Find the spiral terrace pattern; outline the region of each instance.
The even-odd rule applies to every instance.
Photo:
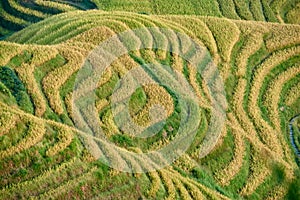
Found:
[[[124,12],[74,11],[48,18],[10,36],[6,42],[0,42],[1,92],[8,97],[0,104],[0,159],[0,181],[0,197],[6,199],[27,198],[32,197],[49,199],[53,198],[74,197],[96,198],[100,199],[119,198],[120,193],[128,199],[134,199],[142,195],[150,199],[164,198],[173,199],[230,199],[242,197],[254,198],[258,195],[263,198],[279,199],[285,196],[288,191],[287,184],[294,179],[293,170],[297,168],[293,151],[289,144],[286,120],[300,113],[299,106],[300,56],[299,25],[291,25],[195,16],[150,16]],[[175,82],[174,77],[181,77],[180,85],[189,84],[197,103],[190,107],[181,107],[178,99],[161,79],[160,85],[136,88],[129,100],[129,115],[141,126],[149,124],[151,111],[150,106],[160,101],[171,102],[166,109],[166,120],[158,134],[146,139],[133,137],[115,122],[114,117],[118,112],[112,108],[115,89],[121,88],[119,80],[126,81],[126,74],[147,63],[159,63],[163,73],[160,78],[151,67],[143,67],[142,80],[159,81],[161,77],[169,75],[169,84]],[[74,96],[81,97],[79,92],[73,88],[92,81],[88,70],[78,73],[91,51],[115,35],[123,46],[131,46],[135,49],[117,58],[94,84],[94,106],[87,105],[84,111],[74,108]],[[179,136],[178,132],[182,113],[193,113],[197,113],[188,125],[196,130],[195,137],[188,149],[182,153],[180,158],[167,167],[150,170],[157,167],[157,160],[164,164],[168,161],[158,153],[152,161],[149,157],[138,156],[147,151],[159,149],[169,144]],[[210,66],[211,58],[215,62],[225,85],[226,96],[212,96],[204,74],[197,73],[191,64],[181,56],[171,52],[181,52],[187,55],[193,51],[193,44],[185,35],[197,44],[208,50],[209,54],[202,54],[200,66]],[[226,120],[220,138],[216,138],[213,148],[202,154],[207,132],[212,123],[213,113],[212,106],[216,98],[226,111]],[[14,92],[2,77],[7,67],[23,87],[21,94]],[[262,19],[267,17],[259,10],[244,13],[243,17],[238,8],[231,14],[234,19],[245,18]],[[148,173],[131,173],[119,172],[105,165],[115,163],[125,168],[129,166],[139,172],[145,171]],[[108,141],[126,150],[118,151],[102,140],[102,136],[88,132],[98,133],[97,128],[101,128]],[[118,34],[126,31],[130,34],[124,36],[132,38],[132,43],[126,44],[127,39]],[[246,7],[239,1],[229,1],[237,7]],[[283,180],[276,180],[277,170],[284,175]],[[212,86],[217,91],[221,90],[218,82]],[[22,107],[20,101],[28,101],[28,107]],[[219,0],[220,7],[225,9],[224,1]],[[257,4],[265,4],[266,1],[250,1]],[[207,70],[206,73],[212,76],[216,72]],[[134,152],[137,156],[130,156],[127,152]],[[166,50],[155,48],[158,44]],[[45,16],[39,13],[34,13],[41,18]],[[281,8],[273,2],[273,8]],[[18,174],[18,179],[10,174]],[[96,191],[94,185],[100,186]],[[137,189],[140,182],[142,187]],[[36,160],[30,161],[33,156]]]

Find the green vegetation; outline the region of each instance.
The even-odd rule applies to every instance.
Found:
[[[0,36],[5,40],[0,42],[0,199],[226,199],[298,199],[300,185],[299,156],[295,154],[289,138],[289,120],[300,114],[300,52],[299,4],[297,0],[288,1],[282,0],[229,0],[199,1],[189,0],[177,1],[155,0],[78,0],[74,1],[30,0],[26,1],[4,0],[0,2]],[[99,80],[93,77],[94,60],[86,60],[94,48],[115,34],[130,30],[141,30],[117,37],[120,49],[131,47],[135,49],[120,56],[105,69]],[[222,116],[211,107],[216,99],[221,103],[219,109],[224,109],[226,117],[220,136],[214,139],[212,146],[204,157],[202,151],[206,141],[215,136],[207,134],[214,120],[218,121]],[[186,140],[195,132],[191,145],[183,151],[179,158],[173,161],[154,152],[168,146],[184,148]],[[196,44],[206,48],[208,52],[203,52],[197,65],[201,73],[186,58],[198,61],[194,56]],[[300,149],[300,117],[292,125],[296,149]],[[150,170],[167,161],[167,165],[162,169]],[[129,71],[134,72],[134,79],[126,77]],[[164,108],[164,113],[151,112],[158,108]],[[151,158],[139,154],[152,152]],[[135,80],[141,84],[133,89]],[[93,95],[83,89],[94,90]],[[117,163],[120,169],[111,167]],[[223,90],[222,79],[225,93],[217,93]],[[211,60],[218,70],[214,69]]]

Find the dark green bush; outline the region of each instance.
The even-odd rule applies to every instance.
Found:
[[[3,66],[5,67],[0,67],[0,81],[4,84],[14,97],[16,99],[17,103],[20,107],[22,109],[27,112],[33,113],[33,107],[30,98],[27,93],[23,83],[22,82],[18,77],[17,75],[11,68],[7,67]]]

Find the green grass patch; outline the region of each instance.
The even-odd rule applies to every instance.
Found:
[[[205,167],[209,172],[213,174],[215,172],[222,169],[223,168],[233,159],[234,153],[235,144],[234,143],[234,137],[231,132],[231,130],[228,130],[226,135],[223,140],[223,143],[212,151],[211,153],[204,158],[200,160],[201,165]]]

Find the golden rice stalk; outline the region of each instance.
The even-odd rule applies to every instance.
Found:
[[[285,100],[286,104],[286,105],[291,106],[300,96],[300,82],[290,88],[288,92],[286,93],[289,95],[287,95]]]
[[[86,50],[92,50],[92,48],[104,41],[115,34],[112,30],[107,27],[103,26],[97,26],[99,27],[94,27],[66,41],[67,44],[76,44],[79,42],[85,44],[87,43],[91,45],[92,46],[88,49]]]
[[[40,5],[43,6],[49,7],[50,8],[54,8],[58,9],[62,11],[72,11],[77,9],[73,7],[63,3],[57,2],[46,0],[36,0],[35,2]]]
[[[175,179],[172,179],[174,184],[175,184],[176,187],[179,191],[180,195],[183,200],[192,200],[192,198],[189,193],[189,192],[185,187],[183,183],[178,179],[174,178]]]
[[[0,136],[5,134],[11,129],[15,126],[18,120],[18,116],[15,115],[9,112],[5,111],[2,111],[1,109],[0,114]]]
[[[207,98],[209,98],[209,101],[211,101],[209,92],[207,87],[205,87],[205,83],[203,80],[204,84],[204,92],[206,96],[205,101],[203,95],[199,88],[199,86],[196,79],[197,71],[197,69],[189,64],[188,63],[189,75],[189,80],[191,85],[195,91],[196,94],[198,98],[200,107],[207,108],[209,108],[210,107],[206,99]]]
[[[109,104],[108,100],[104,99],[100,99],[96,101],[95,105],[98,112],[99,112],[105,107],[108,105],[109,105]]]
[[[253,18],[257,21],[266,21],[264,14],[264,10],[262,9],[262,5],[261,0],[253,0],[249,1],[249,7],[253,15]]]
[[[25,45],[21,45],[13,43],[2,41],[0,41],[0,66],[4,66],[5,65],[9,62],[11,58],[19,54],[25,49],[24,46]]]
[[[300,2],[295,5],[297,6],[295,6],[290,10],[289,11],[286,15],[286,16],[288,23],[296,24],[300,24],[300,20],[299,16],[300,12]]]
[[[213,34],[215,39],[216,39],[217,44],[219,53],[221,57],[225,62],[229,62],[230,60],[231,54],[233,47],[235,44],[239,39],[240,31],[238,27],[231,21],[226,19],[212,18],[203,18],[203,20],[207,25]]]
[[[176,198],[176,189],[173,183],[172,179],[170,179],[170,176],[165,169],[163,169],[159,171],[161,177],[164,185],[166,187],[168,194],[167,198],[165,199],[171,200]]]
[[[248,1],[234,0],[233,0],[236,8],[239,12],[239,15],[243,17],[244,19],[249,20],[253,20],[253,18],[252,14],[249,9],[249,4],[248,6],[249,2]]]
[[[279,103],[281,96],[281,92],[284,85],[288,80],[294,77],[298,74],[300,74],[300,67],[299,65],[288,69],[275,78],[270,84],[270,86],[267,91],[265,97],[265,102],[269,111],[270,120],[272,121],[278,134],[278,137],[280,141],[286,156],[287,156],[287,160],[292,160],[291,154],[292,156],[291,150],[285,140],[282,134],[279,133],[281,133],[281,129],[278,103]]]
[[[0,192],[0,196],[4,198],[11,198],[11,194],[16,194],[17,192],[25,194],[29,187],[31,190],[35,190],[37,191],[41,189],[44,189],[49,183],[57,181],[57,177],[63,177],[68,175],[68,171],[73,168],[77,168],[81,166],[82,166],[82,162],[76,158],[74,158],[70,160],[70,161],[62,163],[54,168],[47,169],[47,170],[37,177],[31,180],[29,180],[15,184],[10,185],[8,188],[3,188]]]
[[[265,102],[270,112],[270,118],[273,123],[274,124],[277,131],[280,132],[280,121],[278,104],[280,100],[281,96],[281,92],[283,87],[286,82],[293,78],[300,73],[300,65],[289,68],[278,76],[273,80],[272,80],[268,89],[265,96]]]
[[[43,115],[46,110],[46,102],[38,86],[36,80],[35,82],[34,74],[33,74],[35,66],[32,64],[23,63],[21,66],[16,68],[16,72],[17,72],[19,77],[26,86],[26,88],[28,92],[32,99],[34,105],[35,111],[35,115],[40,117],[41,116]]]
[[[147,100],[148,100],[146,104],[141,111],[140,111],[134,116],[134,120],[139,124],[143,125],[144,126],[148,126],[150,122],[154,120],[156,122],[163,119],[159,118],[162,117],[168,117],[173,113],[174,109],[174,107],[173,100],[171,96],[163,87],[156,84],[147,84],[149,85],[144,85],[143,88],[148,98]],[[149,112],[152,106],[154,106],[155,105],[159,105],[163,107],[163,108],[166,112],[166,116],[155,116],[158,117],[152,120],[151,119],[149,115]]]
[[[260,141],[256,135],[256,132],[254,131],[254,135],[252,135],[253,133],[249,132],[246,131],[251,130],[253,129],[246,126],[242,126],[242,125],[238,120],[236,116],[232,113],[228,113],[228,119],[227,124],[233,129],[240,132],[243,136],[244,137],[248,139],[252,144],[257,146],[258,149],[262,149],[266,151],[268,151],[267,147]]]
[[[238,68],[237,71],[237,76],[241,76],[241,77],[246,75],[247,65],[248,60],[251,55],[252,55],[260,48],[264,41],[263,42],[263,37],[264,33],[268,30],[264,27],[263,26],[253,27],[248,25],[250,24],[246,23],[241,23],[237,25],[239,25],[240,29],[243,33],[243,34],[247,34],[246,40],[241,50],[238,54],[236,58],[236,64]]]
[[[174,177],[174,178],[178,179],[182,182],[186,184],[190,184],[195,186],[200,189],[200,191],[211,199],[225,199],[229,200],[230,199],[223,195],[218,192],[207,187],[194,180],[187,177],[185,177],[180,174],[176,171],[172,169],[169,169],[169,172],[170,176]]]
[[[242,135],[243,134],[234,129],[233,130],[235,148],[234,151],[234,155],[233,159],[229,164],[229,165],[217,172],[216,171],[216,176],[219,181],[221,185],[228,185],[230,182],[234,177],[240,170],[243,164],[243,160],[245,153],[246,148],[245,145]]]
[[[271,192],[266,199],[267,200],[280,200],[285,198],[283,197],[285,197],[287,193],[287,189],[284,186],[280,185],[275,187],[274,187]]]
[[[173,55],[171,59],[172,59],[172,67],[175,71],[176,70],[180,73],[182,73],[183,69],[183,60],[180,56],[176,55]]]
[[[284,23],[284,21],[281,16],[281,8],[283,8],[285,3],[286,3],[286,0],[273,0],[272,2],[271,0],[270,6],[274,12],[275,15],[276,13],[276,18],[277,18],[279,22]]]
[[[71,191],[81,183],[84,182],[88,182],[93,180],[94,178],[94,173],[97,169],[97,167],[93,167],[93,168],[89,170],[89,171],[74,179],[69,180],[58,187],[50,190],[46,192],[39,196],[39,198],[44,199],[52,199],[67,193],[67,192]]]
[[[218,60],[218,48],[215,40],[213,35],[211,31],[205,23],[200,19],[195,17],[195,18],[184,16],[186,17],[176,16],[163,16],[163,18],[165,18],[171,21],[173,21],[177,23],[182,25],[188,29],[192,31],[192,32],[199,40],[203,42],[203,43],[208,49],[216,61]]]
[[[64,111],[61,100],[59,92],[59,88],[67,81],[70,76],[78,70],[82,66],[84,59],[83,55],[79,52],[68,49],[65,47],[63,47],[59,49],[60,54],[64,56],[68,62],[63,66],[55,69],[49,73],[43,78],[42,83],[45,94],[47,98],[52,109],[58,114],[62,114]]]
[[[21,6],[17,1],[13,0],[8,0],[8,4],[9,3],[11,7],[20,12],[23,13],[30,15],[31,15],[41,18],[45,18],[51,16],[48,14],[46,14],[42,12],[34,10]]]
[[[186,186],[186,187],[191,195],[193,199],[200,200],[205,199],[205,197],[199,189],[198,187],[189,182],[185,180],[181,180]]]
[[[51,157],[62,151],[68,146],[69,146],[72,141],[73,137],[73,135],[71,131],[66,129],[61,129],[59,130],[58,131],[58,141],[55,145],[51,147],[46,151],[46,155],[49,157]]]
[[[106,68],[98,83],[98,87],[100,87],[106,83],[111,79],[112,75],[112,69],[113,68],[110,67]]]
[[[258,137],[257,136],[257,134],[255,128],[253,124],[248,117],[248,116],[245,110],[244,111],[243,102],[244,93],[247,83],[248,82],[244,79],[240,78],[238,81],[234,94],[233,99],[233,110],[239,122],[245,131],[246,132],[249,134],[249,137],[254,138]]]
[[[186,154],[181,155],[177,160],[175,160],[173,164],[176,166],[177,166],[185,171],[190,171],[198,165],[196,161],[192,159],[189,155],[185,153]]]
[[[204,18],[203,20],[207,25],[213,34],[217,44],[219,55],[223,62],[221,62],[221,67],[222,67],[220,71],[221,76],[225,79],[229,76],[230,72],[230,63],[231,53],[234,46],[239,39],[240,35],[240,31],[238,27],[232,21],[228,20],[223,20],[216,18]]]
[[[266,166],[265,159],[267,158],[261,157],[263,155],[259,152],[256,152],[259,150],[255,150],[253,157],[253,159],[250,166],[252,172],[248,178],[248,179],[245,186],[242,189],[240,193],[241,195],[246,196],[252,194],[259,185],[263,183],[263,182],[267,176],[271,175],[271,170],[267,167]]]
[[[139,66],[137,62],[136,62],[128,55],[123,55],[119,57],[118,60],[124,67],[126,70],[130,70],[134,68]]]
[[[104,127],[105,127],[107,131],[105,131],[106,136],[109,137],[117,133],[119,133],[119,130],[116,124],[115,123],[113,113],[110,111],[109,111],[105,113],[102,118],[102,123]]]
[[[273,51],[277,49],[281,49],[288,46],[294,46],[300,43],[300,27],[298,26],[286,24],[284,25],[275,25],[275,24],[271,26],[272,33],[271,37],[266,40],[266,47],[270,50],[268,51]]]
[[[151,188],[148,192],[148,195],[152,197],[155,197],[160,187],[161,183],[159,175],[156,171],[153,171],[148,173],[150,177],[151,181]]]
[[[16,154],[24,150],[29,148],[39,142],[43,137],[46,131],[43,123],[39,122],[35,122],[31,121],[30,123],[29,121],[29,128],[27,136],[24,139],[14,146],[13,146],[8,149],[0,151],[0,158],[2,159],[9,156]]]
[[[19,67],[15,69],[19,76],[19,77],[26,86],[26,88],[33,101],[35,109],[35,115],[38,116],[42,116],[46,110],[46,102],[35,79],[34,75],[34,71],[36,67],[53,58],[57,55],[57,51],[55,49],[49,48],[42,48],[40,49],[33,49],[34,52],[33,57],[31,61],[31,64],[24,63]]]
[[[21,18],[15,17],[15,16],[8,13],[1,7],[0,8],[0,14],[5,20],[10,21],[12,22],[20,25],[25,25],[29,23],[27,22]]]
[[[269,147],[277,153],[279,157],[283,156],[282,148],[279,143],[280,143],[277,135],[272,128],[261,116],[261,111],[257,103],[258,101],[260,88],[262,87],[264,79],[270,72],[271,70],[285,60],[291,57],[300,53],[300,47],[291,47],[291,48],[279,51],[273,54],[260,65],[254,73],[253,81],[252,85],[250,89],[249,100],[249,114],[253,119],[257,127],[260,131],[260,135]]]
[[[228,126],[229,124],[231,128],[241,132],[245,138],[247,138],[251,143],[257,150],[259,152],[266,152],[266,153],[270,159],[272,159],[277,162],[281,163],[285,168],[285,172],[287,177],[292,178],[293,176],[293,169],[295,166],[295,164],[288,163],[282,158],[278,156],[276,152],[272,151],[269,147],[262,143],[258,136],[254,136],[246,132],[248,127],[245,128],[245,127],[242,128],[240,124],[232,113],[228,113],[228,117],[229,121]]]
[[[73,92],[71,92],[67,94],[64,100],[66,107],[67,112],[71,119],[74,119],[73,112]]]

